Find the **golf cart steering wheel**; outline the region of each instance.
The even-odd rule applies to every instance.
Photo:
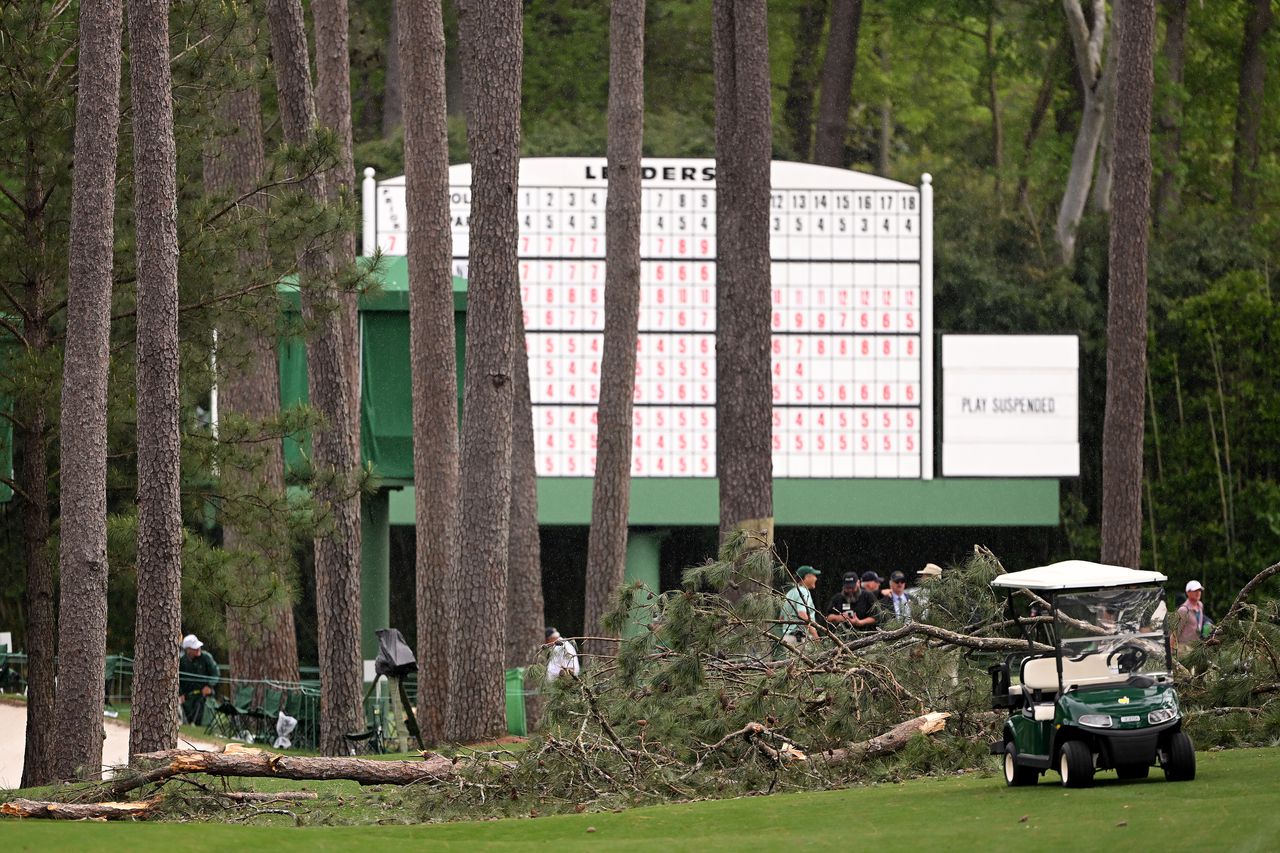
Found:
[[[1149,656],[1147,651],[1139,646],[1132,644],[1125,644],[1116,648],[1109,653],[1105,661],[1109,668],[1112,664],[1113,660],[1117,660],[1119,671],[1125,673],[1139,672]]]

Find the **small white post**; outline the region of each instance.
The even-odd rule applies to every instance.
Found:
[[[362,236],[362,255],[371,256],[375,254],[377,246],[377,221],[376,198],[377,183],[374,176],[376,171],[371,167],[366,167],[363,172],[364,176],[362,184],[362,217],[363,221]]]
[[[933,300],[934,296],[933,279],[933,191],[931,174],[925,172],[921,177],[921,217],[920,221],[921,257],[921,357],[922,361],[921,384],[921,478],[927,480],[934,479],[934,357]]]

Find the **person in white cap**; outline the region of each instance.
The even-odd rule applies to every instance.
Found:
[[[185,636],[181,642],[183,653],[179,665],[179,696],[184,720],[194,724],[202,724],[206,700],[212,693],[219,679],[218,665],[212,655],[203,649],[203,644],[196,635],[190,634]]]
[[[1184,654],[1205,634],[1206,630],[1212,627],[1212,622],[1208,618],[1202,601],[1203,585],[1197,580],[1192,580],[1187,583],[1185,588],[1187,599],[1178,609],[1174,629],[1170,634],[1174,651],[1179,654]]]

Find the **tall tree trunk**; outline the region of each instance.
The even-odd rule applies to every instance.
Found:
[[[222,95],[215,110],[219,128],[204,151],[203,174],[206,192],[238,198],[249,196],[243,203],[260,217],[266,197],[254,193],[264,177],[266,167],[259,93],[254,78],[258,62],[255,56],[240,63],[252,82]],[[229,666],[235,681],[274,680],[296,682],[299,678],[296,630],[292,607],[271,602],[263,605],[230,605],[226,608]],[[220,357],[219,403],[222,408],[259,422],[278,414],[280,409],[278,360],[275,335],[263,332],[259,324],[251,320],[222,328],[219,342],[228,350],[236,343],[244,350],[244,362],[230,366]],[[223,548],[250,556],[245,565],[253,574],[244,584],[255,592],[269,584],[273,574],[294,561],[284,525],[269,524],[269,531],[256,536],[236,526],[232,519],[223,519]],[[251,479],[264,483],[271,494],[285,493],[282,444],[272,440],[259,447],[259,465],[249,472],[229,465],[219,473],[234,494],[249,490]],[[238,255],[238,266],[245,275],[269,268],[264,226]]]
[[[812,153],[814,132],[814,100],[818,82],[819,64],[819,48],[826,20],[830,0],[802,0],[799,6],[795,35],[793,39],[794,53],[783,108],[783,121],[791,136],[792,155],[796,160],[809,161]]]
[[[137,604],[129,754],[176,748],[177,733],[178,656],[174,640],[181,635],[181,547],[178,307],[177,168],[169,46],[169,0],[131,0],[128,14],[134,140],[137,295]]]
[[[1088,197],[1093,178],[1095,160],[1105,118],[1105,108],[1102,81],[1103,52],[1106,30],[1106,0],[1092,0],[1090,21],[1086,19],[1080,0],[1062,0],[1075,55],[1076,64],[1084,100],[1069,173],[1060,207],[1055,232],[1063,264],[1070,265],[1074,257],[1076,234]]]
[[[508,669],[527,665],[543,641],[545,624],[538,514],[535,449],[528,363],[524,345],[523,315],[517,293],[514,311],[514,336],[513,373],[515,384],[513,405],[511,514],[509,528],[507,590],[508,600],[505,646],[505,664]],[[525,703],[528,726],[535,725],[538,710],[532,696]]]
[[[318,122],[335,134],[337,145],[337,163],[325,176],[325,188],[331,204],[351,203],[355,195],[349,36],[349,10],[347,0],[316,0],[311,5],[315,31],[316,67],[315,99]],[[359,460],[361,451],[360,436],[361,341],[357,293],[338,292],[341,337],[340,359],[351,392],[344,430],[352,443],[355,456]],[[332,269],[340,270],[354,264],[356,250],[354,232],[343,231],[333,248]]]
[[[772,501],[770,335],[770,256],[768,234],[768,209],[770,196],[771,118],[766,5],[764,0],[714,0],[713,8],[716,132],[717,220],[717,473],[719,480],[720,538],[742,526],[772,530]]]
[[[523,4],[517,0],[469,0],[460,7],[459,34],[472,171],[466,365],[465,369],[461,479],[462,514],[461,552],[468,558],[468,571],[461,577],[460,601],[466,602],[470,620],[459,632],[456,653],[451,661],[453,694],[448,731],[452,742],[485,740],[505,732],[504,672],[512,444],[514,325],[518,227],[516,205],[520,151],[520,102],[523,48]]]
[[[459,448],[454,305],[453,301],[445,72],[445,41],[441,0],[397,0],[406,92],[404,116],[406,194],[409,236],[407,244],[410,287],[410,331],[415,479],[417,483],[415,515],[416,535],[415,575],[419,703],[419,727],[427,743],[443,742],[452,694],[449,670],[459,627],[479,627],[471,621],[459,626],[457,619],[460,523],[459,500]]]
[[[610,27],[610,76],[607,143],[609,186],[606,201],[606,244],[605,323],[591,525],[589,535],[585,598],[584,633],[589,636],[611,636],[600,624],[625,576],[631,473],[632,420],[640,294],[641,163],[644,116],[644,30],[645,0],[612,0]],[[615,652],[614,644],[587,639],[582,650],[589,657]]]
[[[23,601],[26,617],[27,689],[27,716],[25,749],[21,788],[46,785],[55,780],[53,730],[49,723],[55,716],[55,640],[57,625],[54,610],[54,577],[48,548],[51,530],[48,485],[48,400],[40,391],[20,396],[15,402],[18,425],[15,438],[22,449],[18,480],[22,501],[23,549],[26,565],[26,588]],[[29,136],[27,154],[25,244],[35,263],[27,288],[28,303],[24,320],[25,341],[32,357],[44,360],[50,352],[50,331],[46,317],[50,288],[46,257],[48,231],[44,210],[44,184],[36,159],[36,139]]]
[[[120,72],[122,5],[118,0],[81,0],[80,25],[68,288],[67,321],[61,412],[60,543],[59,665],[54,725],[55,769],[58,778],[99,777],[102,757],[104,680],[107,619],[106,492],[107,406],[116,168],[120,106]]]
[[[382,105],[382,132],[384,137],[390,138],[403,123],[402,69],[399,42],[399,34],[401,29],[399,8],[402,0],[392,0],[390,28],[386,50],[386,58]]]
[[[1137,569],[1141,560],[1144,406],[1147,330],[1147,250],[1150,204],[1151,158],[1150,149],[1153,82],[1154,0],[1130,0],[1120,5],[1119,42],[1113,54],[1117,59],[1116,172],[1110,228],[1108,321],[1107,326],[1107,381],[1103,443],[1102,562]]]
[[[1112,205],[1112,189],[1115,171],[1115,154],[1116,62],[1112,61],[1112,46],[1118,44],[1120,39],[1119,30],[1120,18],[1113,18],[1112,33],[1104,52],[1103,78],[1100,86],[1103,102],[1103,124],[1098,147],[1096,175],[1091,193],[1092,209],[1101,213],[1109,213]]]
[[[360,651],[360,578],[361,530],[358,479],[359,462],[347,425],[352,391],[342,357],[341,318],[327,308],[333,297],[331,257],[321,248],[299,248],[299,268],[304,280],[301,302],[303,320],[318,327],[307,343],[309,398],[325,423],[313,432],[313,464],[316,499],[328,513],[329,530],[315,539],[316,597],[321,684],[321,752],[332,756],[346,753],[345,733],[363,729],[362,670]],[[278,88],[282,128],[287,143],[299,147],[314,143],[316,120],[309,71],[304,22],[300,0],[267,0],[267,15]],[[307,176],[303,188],[317,204],[327,201],[323,175]]]
[[[845,152],[852,84],[857,56],[863,0],[832,0],[830,29],[821,74],[819,109],[814,161],[820,164],[838,167],[845,166]]]
[[[1163,0],[1166,22],[1163,51],[1168,78],[1166,94],[1162,101],[1157,120],[1161,169],[1155,194],[1153,222],[1156,227],[1174,213],[1180,204],[1178,174],[1182,142],[1182,126],[1183,118],[1182,95],[1186,54],[1185,44],[1188,25],[1188,0]]]
[[[1259,159],[1266,70],[1266,57],[1265,42],[1274,19],[1271,0],[1252,0],[1246,19],[1241,53],[1232,166],[1231,198],[1233,207],[1243,210],[1251,210],[1255,202],[1258,163]]]

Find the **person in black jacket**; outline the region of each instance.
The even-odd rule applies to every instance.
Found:
[[[860,586],[859,575],[854,572],[847,572],[843,577],[842,589],[830,599],[826,611],[826,620],[843,631],[874,626],[876,620],[869,616]]]

